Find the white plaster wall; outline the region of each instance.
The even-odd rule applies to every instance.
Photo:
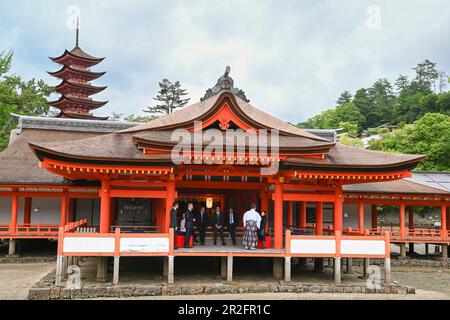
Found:
[[[61,207],[60,199],[56,198],[33,198],[32,202],[31,213],[31,224],[58,224],[60,220],[60,205]],[[0,224],[9,224],[11,216],[11,197],[0,197]],[[23,197],[19,197],[18,220],[18,224],[23,224],[24,212],[24,203],[25,201]],[[36,213],[35,209],[39,209]]]
[[[358,204],[344,204],[343,209],[343,227],[346,228],[350,227],[351,228],[358,228],[359,224],[358,219],[359,214],[358,209]],[[364,208],[364,224],[366,228],[370,228],[371,226],[371,205],[365,205]],[[349,215],[347,216],[349,217],[345,217],[345,214]]]

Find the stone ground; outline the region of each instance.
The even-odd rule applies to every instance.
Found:
[[[175,299],[210,300],[214,299],[229,300],[252,299],[258,300],[271,299],[293,300],[300,299],[312,300],[319,299],[367,299],[371,300],[390,299],[433,299],[450,300],[450,270],[441,268],[407,267],[392,267],[392,276],[393,280],[404,286],[410,286],[416,288],[416,295],[352,294],[277,293],[235,294],[229,294],[190,296],[170,296],[140,297],[136,299]],[[27,299],[29,289],[43,277],[54,269],[56,263],[0,264],[0,299]],[[196,285],[207,282],[212,283],[221,283],[219,259],[213,260],[206,258],[184,258],[178,257],[175,266],[175,282],[186,285]],[[121,262],[120,279],[121,284],[150,284],[161,283],[165,281],[162,275],[162,262],[156,258],[123,258]],[[235,259],[235,281],[255,284],[263,282],[273,282],[271,271],[271,259]],[[326,273],[319,275],[312,273],[310,267],[293,266],[293,282],[325,284],[331,283],[333,278],[331,269],[326,268]],[[82,264],[82,285],[95,285],[95,260],[91,258],[85,260]],[[361,275],[361,267],[354,266],[354,275],[344,274],[343,279],[344,284],[363,283],[363,280],[357,278]],[[421,251],[421,248],[416,246],[416,251]],[[32,250],[25,254],[31,254]]]

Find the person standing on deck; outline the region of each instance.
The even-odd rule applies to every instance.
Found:
[[[186,230],[185,241],[185,248],[192,248],[190,245],[190,239],[193,232],[194,222],[195,220],[193,210],[193,205],[192,203],[188,203],[187,210],[185,214],[185,226]]]
[[[258,239],[257,231],[260,227],[261,220],[261,216],[259,214],[256,210],[256,205],[252,203],[251,209],[244,214],[243,223],[244,224],[245,232],[243,240],[243,244],[246,250],[250,249],[255,250],[257,245]]]
[[[228,231],[232,240],[233,246],[237,245],[236,244],[236,216],[235,216],[233,208],[229,208],[229,212],[226,218],[226,223]]]
[[[265,212],[263,210],[261,213],[261,221],[259,231],[259,239],[261,240],[262,244],[262,249],[265,249],[266,233],[267,217]]]
[[[209,217],[207,213],[205,207],[201,206],[200,211],[197,215],[196,219],[197,225],[198,231],[199,229],[200,239],[201,245],[205,245],[205,239],[206,233],[209,223]]]
[[[225,224],[224,215],[221,211],[221,207],[217,206],[212,218],[212,222],[214,233],[214,245],[218,244],[217,243],[217,234],[219,231],[223,246],[224,245],[226,245],[224,237],[224,229],[223,231]]]
[[[174,203],[173,201],[173,206],[170,212],[170,228],[174,229],[174,237],[178,229],[177,212],[179,205],[179,204],[176,200]],[[175,238],[174,240],[174,245],[175,243]],[[175,248],[176,250],[176,245]]]

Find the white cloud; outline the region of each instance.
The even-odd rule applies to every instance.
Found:
[[[191,102],[196,102],[223,72],[226,65],[230,65],[236,86],[244,90],[255,106],[291,122],[299,122],[331,106],[342,91],[368,86],[382,76],[392,80],[400,73],[410,73],[415,64],[426,58],[436,61],[440,68],[450,73],[449,44],[445,40],[449,30],[449,4],[447,0],[421,2],[380,0],[376,2],[381,11],[381,30],[371,30],[366,27],[367,7],[376,3],[359,0],[314,2],[308,1],[174,1],[119,1],[28,1],[14,2],[0,0],[0,23],[0,49],[14,48],[16,54],[14,70],[26,77],[44,78],[53,84],[57,81],[47,76],[44,71],[57,69],[46,57],[54,56],[73,45],[73,31],[66,28],[66,7],[73,4],[80,4],[82,20],[81,46],[90,53],[108,58],[95,69],[108,71],[107,75],[95,83],[110,87],[97,98],[111,101],[97,114],[107,114],[113,111],[125,113],[139,113],[146,105],[151,104],[161,78],[180,80],[190,93]]]

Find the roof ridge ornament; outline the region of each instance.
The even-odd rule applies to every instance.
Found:
[[[226,90],[231,92],[242,99],[243,100],[248,103],[250,101],[246,96],[244,91],[234,87],[234,82],[233,78],[230,77],[229,74],[231,70],[230,66],[226,66],[225,72],[217,81],[216,85],[212,88],[207,89],[205,94],[203,98],[199,100],[203,101],[217,94],[222,91]]]

